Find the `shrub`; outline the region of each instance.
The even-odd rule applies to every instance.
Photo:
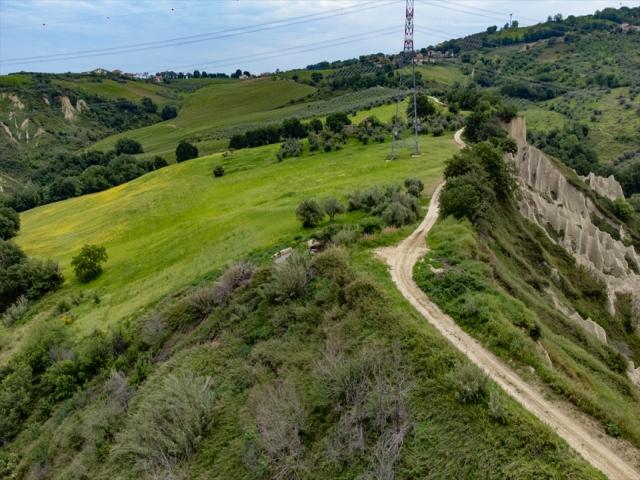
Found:
[[[18,245],[11,241],[0,241],[0,269],[6,269],[13,265],[19,264],[25,260],[26,256],[23,252]]]
[[[416,220],[416,213],[413,211],[400,201],[396,200],[389,204],[382,213],[382,217],[386,225],[398,227],[411,223]]]
[[[420,197],[421,194],[424,189],[424,185],[422,181],[418,179],[414,178],[408,178],[404,180],[404,185],[408,193],[416,197]]]
[[[152,385],[153,390],[139,396],[126,422],[125,427],[118,437],[118,444],[115,448],[115,453],[129,459],[133,467],[142,471],[152,472],[166,469],[177,461],[189,458],[195,451],[212,423],[216,396],[213,390],[210,376],[206,378],[189,373],[168,375],[159,382]]]
[[[78,279],[84,283],[88,282],[98,277],[102,272],[102,265],[108,258],[106,250],[103,246],[85,244],[81,249],[80,253],[72,258],[71,264]]]
[[[134,154],[143,153],[142,145],[138,142],[132,139],[124,138],[120,138],[117,142],[115,146],[115,152],[117,155],[124,154]]]
[[[181,141],[176,148],[175,154],[176,156],[176,160],[178,163],[198,157],[198,149],[193,145],[185,141]]]
[[[177,109],[173,106],[169,105],[165,105],[162,110],[161,112],[161,116],[162,120],[168,120],[177,117]]]
[[[156,170],[168,166],[168,165],[167,161],[162,157],[157,155],[156,154],[151,161],[150,165],[152,170]]]
[[[224,176],[225,170],[223,166],[219,164],[214,167],[213,173],[216,178]]]
[[[234,291],[250,282],[255,272],[255,267],[249,263],[241,261],[231,264],[222,275],[214,287],[214,300],[216,305],[222,305],[230,298]]]
[[[623,199],[619,198],[613,202],[613,211],[616,216],[620,219],[624,221],[628,221],[632,218],[634,214],[634,210],[632,206]]]
[[[484,400],[487,392],[487,376],[471,363],[465,362],[460,364],[453,370],[447,374],[447,380],[456,393],[457,398],[460,403],[467,404],[479,403]]]
[[[271,298],[277,302],[282,302],[303,296],[307,286],[311,278],[309,265],[310,263],[308,255],[294,252],[287,260],[281,263],[274,265],[271,272],[271,278],[266,288]]]
[[[323,125],[321,120],[316,118],[313,118],[309,123],[309,129],[314,132],[317,133],[323,130]]]
[[[336,198],[332,197],[327,199],[323,202],[323,206],[324,210],[332,221],[334,220],[336,215],[344,212],[345,208]]]
[[[13,209],[9,207],[4,207],[0,206],[0,239],[7,240],[16,236],[20,228],[20,219],[18,213]]]
[[[282,145],[280,150],[277,155],[279,161],[289,157],[297,157],[302,154],[303,146],[302,142],[296,138],[287,138]]]
[[[296,209],[296,214],[297,218],[302,224],[303,228],[309,228],[317,226],[323,219],[325,214],[322,208],[316,200],[310,199],[302,201]]]
[[[143,110],[147,113],[156,113],[157,111],[157,105],[148,97],[143,97],[141,101],[142,106]]]
[[[361,229],[364,234],[372,234],[376,232],[381,231],[384,225],[382,220],[378,217],[367,217],[362,220],[359,223]]]
[[[504,426],[507,422],[507,414],[505,406],[503,401],[498,393],[494,391],[490,391],[489,398],[487,404],[488,413],[490,418],[495,422]]]
[[[24,315],[28,309],[29,305],[27,298],[23,295],[21,295],[16,302],[6,309],[2,316],[2,323],[7,327],[8,327],[19,321]]]
[[[348,245],[354,243],[358,238],[359,232],[356,228],[352,227],[346,227],[341,229],[333,235],[331,239],[334,244],[339,245]]]

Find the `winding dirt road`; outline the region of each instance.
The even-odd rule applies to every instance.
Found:
[[[433,325],[450,343],[464,354],[509,395],[540,420],[551,428],[594,467],[601,471],[611,480],[640,480],[640,473],[624,458],[619,454],[624,449],[619,449],[614,440],[606,437],[593,421],[564,402],[553,402],[546,399],[542,390],[526,382],[512,369],[459,327],[452,318],[445,314],[433,303],[426,296],[413,280],[413,268],[416,262],[427,253],[425,237],[437,220],[439,211],[439,195],[444,184],[440,184],[433,194],[426,217],[414,232],[397,246],[380,249],[376,252],[389,266],[392,279],[403,295],[429,323]],[[459,146],[463,147],[464,143],[461,138],[462,130],[455,133],[454,139]],[[624,450],[636,450],[626,444]]]

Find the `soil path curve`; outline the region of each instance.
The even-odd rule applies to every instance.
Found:
[[[541,421],[550,427],[587,461],[603,473],[611,480],[640,480],[640,474],[625,458],[621,457],[601,431],[585,416],[571,408],[568,404],[547,400],[542,390],[526,382],[511,368],[458,326],[452,318],[445,314],[433,303],[426,296],[413,280],[413,268],[416,262],[427,253],[425,237],[437,220],[439,212],[439,197],[444,182],[435,189],[425,218],[415,231],[397,246],[380,249],[376,252],[389,266],[392,279],[403,295],[427,321],[435,327],[450,343],[464,354],[507,393]],[[454,140],[461,148],[465,146],[461,138],[462,129],[455,133]],[[634,448],[627,445],[625,450]]]

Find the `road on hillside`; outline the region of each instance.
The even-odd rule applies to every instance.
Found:
[[[403,295],[427,321],[431,324],[455,347],[465,355],[508,394],[536,417],[551,428],[594,467],[601,471],[611,480],[640,480],[640,473],[636,470],[611,447],[606,437],[598,427],[565,403],[546,400],[542,390],[527,383],[511,368],[458,326],[452,318],[444,313],[429,299],[413,280],[413,268],[416,262],[428,252],[425,237],[437,220],[439,212],[439,196],[444,183],[435,188],[426,217],[414,232],[397,246],[380,249],[376,252],[389,265],[392,279]],[[461,137],[462,129],[455,133],[454,140],[461,148],[465,146]]]

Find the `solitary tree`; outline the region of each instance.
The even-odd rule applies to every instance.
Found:
[[[79,254],[72,258],[71,264],[77,277],[81,282],[86,283],[98,277],[102,272],[102,265],[108,258],[106,250],[104,246],[93,245],[85,244],[82,248]]]
[[[221,177],[224,175],[225,171],[224,167],[222,165],[218,164],[219,165],[216,165],[213,171],[214,177]]]
[[[176,117],[177,115],[177,109],[173,106],[169,105],[165,105],[162,110],[161,112],[161,116],[162,120],[168,120]]]
[[[176,161],[181,162],[198,157],[198,149],[193,145],[185,141],[181,141],[178,145],[176,149]]]
[[[324,211],[317,201],[312,199],[306,199],[300,203],[296,210],[296,215],[298,219],[302,224],[304,228],[314,227],[320,223],[324,217]]]
[[[126,138],[122,138],[117,141],[115,148],[115,152],[117,155],[124,154],[134,154],[143,153],[142,145],[138,142],[132,139]]]
[[[345,208],[337,199],[332,197],[325,200],[323,204],[324,209],[332,222],[336,215],[344,212]]]

